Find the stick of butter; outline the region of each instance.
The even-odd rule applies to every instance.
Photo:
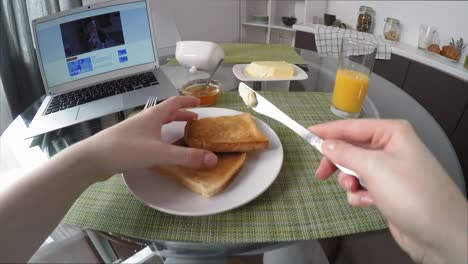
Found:
[[[252,78],[266,79],[279,78],[283,78],[285,79],[292,78],[294,74],[294,68],[288,63],[284,61],[254,61],[247,65],[244,69],[244,73],[248,76]]]

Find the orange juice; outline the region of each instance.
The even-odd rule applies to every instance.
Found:
[[[369,80],[369,76],[364,73],[352,70],[344,69],[339,69],[336,74],[335,86],[334,87],[332,99],[332,103],[334,107],[344,112],[351,113],[359,113],[367,92]]]

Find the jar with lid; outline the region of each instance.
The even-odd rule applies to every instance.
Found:
[[[393,41],[398,41],[400,38],[401,28],[400,21],[397,19],[391,18],[389,17],[385,19],[384,29],[383,32],[385,39]]]
[[[372,33],[372,26],[373,20],[375,16],[375,12],[371,7],[365,6],[360,6],[359,11],[359,13],[356,27],[358,31],[363,32]]]

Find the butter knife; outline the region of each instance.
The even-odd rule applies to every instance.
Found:
[[[311,145],[317,149],[322,154],[321,146],[323,140],[318,136],[313,133],[298,123],[283,112],[265,98],[256,92],[243,82],[240,82],[238,89],[239,91],[239,95],[247,106],[257,112],[261,114],[269,117],[276,120],[291,129]],[[353,171],[335,163],[336,167],[346,174],[356,177],[360,181],[361,186],[365,187],[365,185],[358,175]]]

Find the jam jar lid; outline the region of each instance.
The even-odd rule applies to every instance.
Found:
[[[383,21],[394,24],[400,24],[400,21],[397,19],[392,18],[388,17]]]
[[[360,6],[359,11],[374,12],[373,8],[368,6]]]

